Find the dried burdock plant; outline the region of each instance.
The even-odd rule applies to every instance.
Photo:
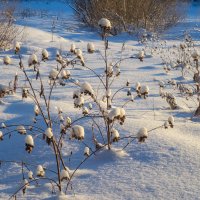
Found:
[[[49,59],[49,54],[47,50],[43,49],[40,56],[35,53],[31,54],[28,60],[28,67],[25,67],[20,50],[22,45],[13,47],[19,58],[19,68],[22,72],[27,83],[26,86],[19,87],[24,100],[27,98],[32,99],[34,103],[33,112],[33,118],[29,124],[21,124],[8,125],[2,124],[0,128],[4,131],[0,133],[0,141],[8,135],[10,139],[15,131],[22,135],[19,137],[25,137],[25,149],[30,155],[38,148],[43,148],[37,145],[37,140],[42,140],[52,151],[55,158],[55,167],[56,171],[46,168],[41,162],[38,166],[29,166],[29,163],[14,161],[12,162],[21,163],[22,169],[26,168],[28,182],[23,175],[25,181],[22,187],[11,196],[15,198],[19,191],[26,192],[29,185],[40,180],[45,180],[50,182],[53,188],[57,188],[59,192],[63,191],[67,192],[74,176],[77,171],[89,158],[102,149],[106,150],[110,150],[114,144],[124,139],[133,139],[122,148],[125,149],[136,138],[140,143],[145,142],[150,132],[159,128],[166,128],[166,123],[149,131],[145,128],[140,129],[137,133],[130,133],[126,136],[122,135],[122,127],[126,122],[127,116],[126,107],[137,98],[144,102],[149,96],[149,88],[148,86],[137,83],[134,91],[129,80],[120,87],[115,88],[114,84],[123,73],[120,69],[120,65],[124,60],[133,59],[132,55],[124,58],[122,55],[125,48],[123,43],[121,50],[121,57],[115,62],[111,62],[109,55],[109,43],[108,38],[112,26],[110,21],[103,17],[98,23],[100,28],[103,41],[103,53],[96,51],[93,43],[89,43],[87,46],[88,53],[92,54],[100,53],[104,65],[103,74],[99,74],[85,62],[85,55],[82,50],[78,48],[72,43],[69,54],[69,58],[59,52],[56,53],[55,67],[51,69],[49,74],[41,74],[41,66],[47,64]],[[53,114],[52,109],[52,96],[56,90],[57,86],[62,87],[64,91],[74,87],[64,87],[71,84],[76,87],[72,97],[74,107],[80,111],[79,117],[74,119],[73,113],[70,117],[65,115],[63,107],[56,107],[57,111],[57,115]],[[63,144],[67,138],[70,143],[75,140],[85,147],[84,151],[85,159],[81,161],[74,171],[69,170],[66,164],[68,160],[62,153]],[[71,72],[76,66],[80,67],[95,75],[95,81],[99,87],[96,88],[87,81],[81,81],[73,79]],[[89,136],[88,131],[92,136],[89,147],[85,142],[85,138]],[[168,118],[169,127],[173,128],[174,124],[173,118]],[[116,98],[121,91],[123,100]],[[141,53],[139,60],[143,60],[144,54]],[[54,178],[51,177],[47,171],[54,174]],[[92,123],[83,123],[87,119]],[[35,76],[34,81],[30,76]],[[31,172],[36,170],[36,173]]]

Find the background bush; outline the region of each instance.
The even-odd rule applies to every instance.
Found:
[[[16,1],[12,1],[0,0],[0,50],[8,48],[13,42],[14,40],[17,36],[19,32],[19,28],[17,28],[14,24],[15,21],[14,14],[16,6]]]
[[[83,22],[89,26],[96,27],[97,23],[100,18],[105,17],[112,21],[113,25],[117,31],[132,31],[137,30],[142,28],[152,32],[158,32],[162,31],[175,24],[184,17],[185,9],[188,4],[187,0],[154,0],[100,0],[73,0],[72,3],[75,12],[79,19]]]

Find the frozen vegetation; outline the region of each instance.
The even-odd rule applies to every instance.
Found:
[[[174,199],[195,200],[200,199],[200,176],[199,172],[200,164],[200,128],[199,124],[200,110],[199,32],[200,16],[193,14],[198,12],[198,7],[191,7],[187,18],[179,24],[165,32],[157,38],[144,32],[139,40],[135,36],[124,33],[113,37],[109,33],[112,28],[112,21],[105,18],[99,19],[99,34],[86,28],[75,19],[71,7],[66,6],[65,1],[23,1],[19,5],[20,13],[24,10],[33,9],[30,16],[16,17],[16,26],[24,31],[13,42],[12,47],[0,52],[0,68],[1,72],[0,95],[0,199],[44,199],[105,200],[162,199],[169,200]]]

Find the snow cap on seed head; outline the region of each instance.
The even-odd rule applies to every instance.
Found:
[[[164,123],[164,127],[165,129],[169,128],[169,122],[167,121],[165,122]]]
[[[45,172],[43,166],[41,165],[39,165],[37,166],[36,175],[40,177],[44,177],[45,176]]]
[[[120,138],[120,134],[119,134],[118,130],[117,130],[113,128],[111,131],[112,137],[112,141],[114,142],[118,142]]]
[[[85,128],[79,125],[74,125],[71,130],[71,138],[74,138],[79,140],[83,140],[85,135],[84,129]]]
[[[85,105],[82,109],[82,114],[84,115],[88,115],[89,113],[89,111],[87,107]]]
[[[34,144],[34,141],[32,136],[31,135],[27,135],[25,139],[25,143],[28,145],[32,146],[33,148]]]
[[[3,128],[7,128],[6,127],[5,123],[1,123],[1,127]]]
[[[141,94],[147,93],[148,95],[149,91],[149,87],[145,85],[141,87]]]
[[[85,94],[85,95],[89,94],[87,95],[93,96],[94,95],[94,91],[91,85],[89,84],[91,83],[85,82],[81,85],[81,92]]]
[[[74,43],[71,44],[70,52],[75,53],[75,51],[76,47]]]
[[[3,60],[4,64],[7,65],[11,64],[11,58],[9,56],[5,56]]]
[[[83,55],[82,50],[80,49],[76,49],[75,52],[78,58],[81,58]]]
[[[16,54],[20,49],[21,47],[19,42],[16,41],[14,44],[14,49]]]
[[[198,51],[196,49],[191,55],[194,60],[195,60],[199,59],[200,55]]]
[[[85,147],[84,151],[84,155],[88,157],[90,155],[90,151],[89,147]]]
[[[16,127],[18,128],[17,129],[18,133],[23,134],[21,135],[26,134],[26,130],[24,126],[20,125]]]
[[[172,129],[174,125],[174,117],[173,116],[169,116],[168,121],[169,124]]]
[[[65,180],[69,180],[70,179],[70,175],[68,171],[69,170],[63,169],[61,171],[61,176],[60,174],[61,178],[61,181]]]
[[[98,23],[98,24],[101,28],[110,29],[111,29],[111,22],[109,20],[105,18],[101,18]]]
[[[80,97],[74,99],[74,107],[77,108],[82,108],[84,104],[84,99],[81,95]]]
[[[71,74],[69,70],[62,70],[61,73],[61,78],[64,79],[68,79],[69,78]]]
[[[29,179],[33,179],[33,172],[31,171],[28,172],[28,177]]]
[[[126,113],[124,109],[125,108],[121,108],[117,107],[119,108],[113,108],[108,114],[108,118],[110,123],[114,121],[115,120],[119,120],[121,125],[123,124],[126,117]]]
[[[70,117],[67,117],[65,121],[65,126],[69,127],[71,125],[72,121]]]
[[[40,112],[39,108],[36,104],[34,107],[34,112],[36,116],[38,116]]]
[[[92,103],[89,103],[88,106],[91,111],[93,107]]]
[[[26,189],[27,186],[29,186],[29,183],[27,179],[24,179],[23,182],[24,182],[23,185],[24,183],[24,188],[23,189]],[[23,190],[23,191],[24,191],[25,190]]]
[[[4,132],[0,131],[0,140],[3,140],[3,133]]]
[[[53,133],[51,128],[47,128],[45,132],[45,135],[48,137],[46,138],[50,138],[49,139],[53,137]]]
[[[33,65],[38,63],[38,59],[36,54],[33,54],[29,56],[28,63],[29,66]]]
[[[43,49],[42,52],[42,59],[44,60],[48,60],[49,56],[49,54],[47,50],[45,49]]]
[[[59,72],[55,69],[52,69],[49,74],[49,78],[55,80],[57,77],[58,79],[58,76]]]
[[[93,53],[95,51],[95,47],[93,43],[88,43],[87,45],[87,49],[89,53]]]
[[[31,153],[32,150],[34,146],[34,141],[32,136],[31,135],[27,135],[25,139],[25,148],[26,146],[25,150],[29,153]]]
[[[144,127],[140,129],[137,134],[137,138],[139,142],[144,142],[145,140],[148,136],[148,132],[147,128]]]
[[[63,112],[61,107],[56,107],[58,106],[55,107],[58,112],[58,114],[61,114]]]
[[[136,91],[139,92],[141,87],[141,86],[140,82],[137,82],[135,86]]]

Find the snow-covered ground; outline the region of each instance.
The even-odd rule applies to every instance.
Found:
[[[175,118],[175,127],[169,130],[159,129],[151,134],[145,143],[141,144],[134,142],[127,147],[125,151],[119,151],[127,142],[125,140],[114,145],[113,150],[109,152],[101,151],[84,163],[72,182],[73,189],[69,191],[66,199],[83,200],[130,200],[137,199],[192,200],[200,199],[200,176],[199,172],[200,166],[200,138],[199,133],[200,129],[199,122],[190,121],[191,113],[179,97],[178,102],[184,108],[177,111],[170,110],[168,104],[159,95],[158,80],[175,78],[180,72],[165,74],[159,56],[146,57],[143,62],[133,58],[121,63],[121,75],[115,83],[113,88],[113,92],[129,80],[133,87],[137,81],[150,87],[150,96],[145,100],[137,99],[126,108],[128,118],[123,126],[123,131],[120,132],[122,137],[128,133],[135,134],[142,127],[153,128],[161,125],[172,114]],[[50,70],[56,67],[56,51],[61,50],[63,54],[67,54],[72,43],[83,50],[86,63],[99,74],[104,72],[104,64],[99,53],[87,54],[87,43],[92,41],[95,45],[97,50],[103,51],[103,43],[97,34],[85,28],[75,20],[70,9],[66,7],[66,14],[63,4],[50,2],[46,8],[45,3],[35,3],[31,1],[29,7],[50,9],[51,17],[43,17],[35,16],[17,21],[18,26],[25,26],[25,31],[21,42],[24,66],[28,66],[28,56],[35,52],[40,58],[42,49],[48,49],[51,58],[45,64],[41,64],[41,71],[45,80],[45,89],[47,89],[48,75]],[[36,165],[41,164],[50,169],[55,169],[55,160],[50,148],[41,141],[35,141],[35,147],[30,156],[25,150],[24,137],[14,133],[10,139],[6,138],[0,142],[0,160],[14,160],[27,162]],[[8,124],[28,123],[33,117],[33,102],[29,99],[22,100],[20,89],[16,94],[4,97],[0,105],[0,123],[4,122]],[[0,199],[6,199],[16,191],[22,183],[21,167],[17,164],[2,163],[0,170]],[[76,87],[70,84],[64,87],[57,86],[52,98],[52,112],[56,118],[56,106],[62,107],[65,116],[69,116],[74,119],[80,116],[81,111],[74,109],[72,95]],[[120,56],[120,50],[123,42],[125,42],[125,50],[122,57],[127,57],[137,54],[139,50],[143,48],[137,41],[126,35],[121,35],[110,39],[109,48],[109,57],[111,61],[116,61]],[[72,171],[84,158],[83,152],[84,146],[81,142],[69,141],[67,136],[62,151],[66,162]],[[12,58],[12,65],[6,66],[0,63],[1,77],[1,84],[8,84],[13,79],[16,71],[19,75],[19,86],[27,84],[21,71],[16,67],[19,61],[12,50],[0,53],[1,61],[6,54]],[[40,186],[30,185],[25,195],[20,192],[17,199],[56,199],[55,195],[51,194],[51,185],[47,183],[43,185],[39,181]],[[98,88],[99,83],[93,74],[88,70],[75,67],[74,69],[70,69],[73,78],[78,79],[81,83],[85,81],[90,82],[94,88]],[[193,23],[199,23],[199,18],[193,15],[189,15],[185,22],[170,30],[168,34],[174,32],[177,37],[177,29],[182,35],[186,22],[192,26]],[[90,124],[90,120],[84,120],[80,122],[86,129],[85,143],[92,146]],[[51,32],[51,24],[56,15],[61,20],[57,20],[53,42]],[[123,105],[122,99],[126,97],[126,90],[118,94],[119,105]],[[172,44],[174,40],[169,39],[166,44]],[[46,172],[50,177],[54,177],[54,173]],[[37,167],[31,166],[34,173]],[[28,74],[33,77],[31,69]],[[70,152],[73,153],[69,162]],[[28,5],[24,2],[23,7]]]

